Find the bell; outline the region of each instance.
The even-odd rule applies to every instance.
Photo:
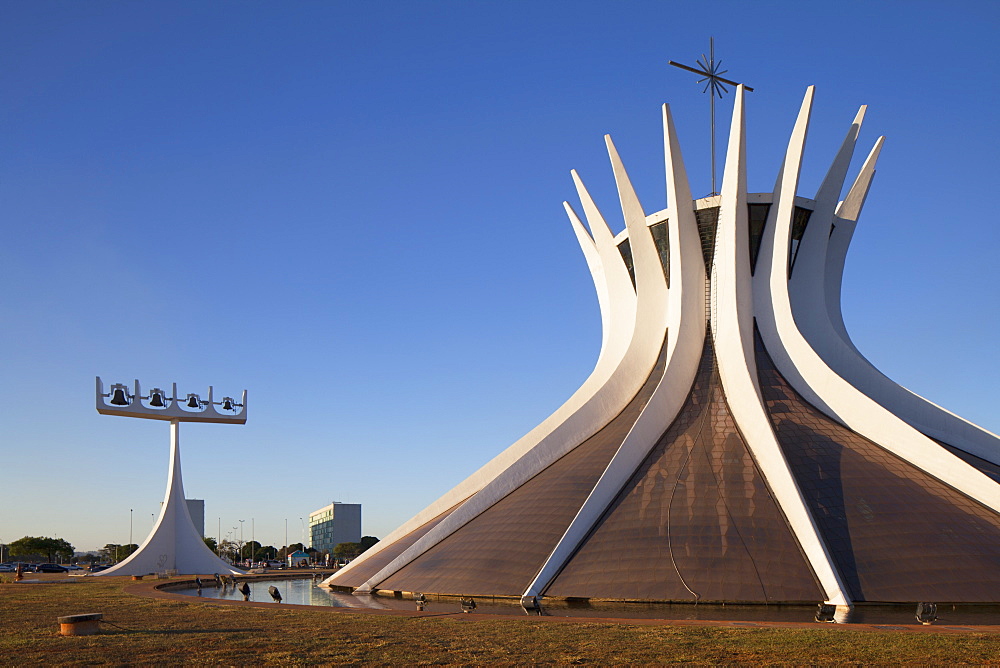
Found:
[[[163,399],[163,395],[161,390],[155,388],[151,391],[150,398],[150,406],[158,408],[161,408],[165,406]]]
[[[191,408],[200,408],[201,406],[198,396],[195,394],[189,394],[187,399],[186,405]]]
[[[222,404],[222,409],[231,411],[234,410],[232,399],[229,397],[224,397]]]
[[[112,389],[113,393],[110,402],[112,405],[123,406],[129,405],[129,403],[124,386],[120,385],[115,385]]]

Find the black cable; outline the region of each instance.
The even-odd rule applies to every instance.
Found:
[[[128,632],[136,633],[140,632],[139,630],[131,629],[121,626],[109,621],[101,619],[99,622],[105,624],[124,630]]]

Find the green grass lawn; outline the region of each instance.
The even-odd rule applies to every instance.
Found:
[[[483,619],[473,615],[401,616],[337,612],[330,609],[303,610],[273,605],[262,607],[153,599],[131,595],[122,590],[133,582],[125,578],[88,578],[68,584],[0,584],[0,665],[195,663],[236,665],[259,664],[539,664],[733,664],[1000,664],[1000,634],[971,632],[963,634],[896,632],[876,632],[821,625],[807,629],[737,628],[718,626],[658,626],[588,622],[558,623],[537,618]],[[102,624],[102,634],[67,638],[58,634],[57,616],[102,611],[105,620],[130,630]]]

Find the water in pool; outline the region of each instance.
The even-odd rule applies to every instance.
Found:
[[[816,606],[712,605],[548,601],[544,603],[543,614],[554,616],[689,620],[724,620],[748,622],[814,622]],[[284,604],[414,611],[416,607],[414,600],[387,596],[360,596],[332,591],[313,578],[245,580],[251,591],[250,601],[273,602],[268,587],[276,587]],[[1000,606],[959,606],[941,605],[938,610],[938,625],[1000,625]],[[895,606],[857,606],[843,621],[849,623],[889,624],[915,624],[915,605]],[[525,616],[525,611],[514,601],[487,598],[475,598],[477,613]],[[194,587],[169,590],[176,593],[207,598],[242,600],[244,596],[234,587],[219,588],[206,582],[200,592]],[[459,598],[429,596],[423,611],[435,614],[463,614]]]

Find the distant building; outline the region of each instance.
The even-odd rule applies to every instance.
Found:
[[[187,507],[194,525],[200,536],[204,538],[205,534],[205,504],[204,500],[194,499],[186,499]]]
[[[296,567],[300,565],[304,562],[308,562],[310,558],[309,554],[303,551],[294,551],[287,556],[287,565],[290,567]]]
[[[321,551],[330,552],[338,544],[348,542],[360,542],[362,534],[361,529],[361,504],[349,504],[335,502],[309,514],[309,523],[311,547]]]

